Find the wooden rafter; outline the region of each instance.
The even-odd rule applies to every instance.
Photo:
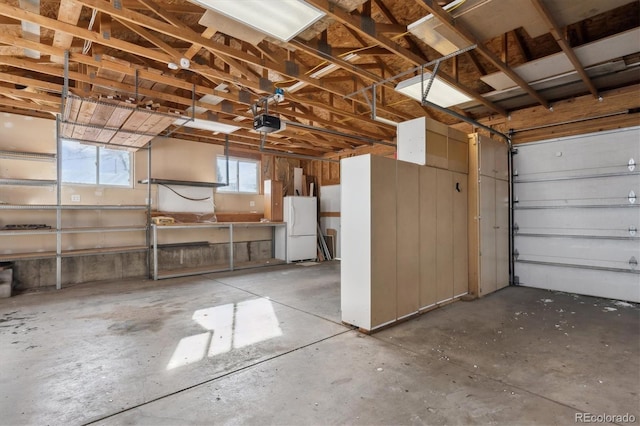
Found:
[[[384,47],[415,66],[419,66],[425,64],[422,58],[394,41],[375,31],[375,27],[372,29],[368,22],[364,21],[361,16],[353,16],[326,0],[306,0],[312,5],[324,11],[339,22],[357,32],[362,36],[368,39],[373,43]],[[487,100],[475,91],[457,82],[442,72],[439,77],[456,88],[484,105],[491,110],[502,115],[507,115],[507,112],[502,108]]]
[[[202,37],[188,27],[182,28],[156,20],[147,16],[130,10],[114,8],[111,4],[102,0],[76,0],[86,6],[97,9],[104,13],[108,13],[115,17],[136,23],[146,28],[192,43],[198,43],[215,54],[222,54],[240,61],[273,71],[290,78],[297,79],[322,90],[341,96],[345,95],[342,90],[325,84],[321,81],[309,77],[304,74],[309,71],[308,68],[298,63],[278,63],[256,57],[248,53]],[[376,126],[380,124],[369,119],[371,124]],[[191,68],[195,71],[202,72],[202,68]],[[3,8],[0,6],[0,14],[5,14]],[[227,80],[233,80],[228,75]],[[163,62],[168,63],[166,58]],[[103,40],[103,44],[107,42]]]
[[[531,0],[533,4],[549,28],[550,33],[552,34],[555,40],[572,64],[582,80],[588,88],[590,92],[595,98],[599,98],[598,91],[582,65],[580,61],[566,39],[563,35],[561,30],[548,9],[541,0]]]
[[[475,44],[477,51],[530,95],[539,103],[549,109],[549,103],[540,94],[530,87],[528,83],[514,71],[498,58],[471,33],[462,22],[456,21],[433,0],[415,0],[429,12],[439,19],[442,23],[458,35],[466,40],[471,45]]]

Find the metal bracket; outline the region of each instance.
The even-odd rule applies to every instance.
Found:
[[[512,148],[511,151],[512,155],[514,155],[518,154],[519,151],[518,148]]]
[[[631,269],[635,270],[638,266],[638,261],[633,255],[629,260],[629,264]]]
[[[437,60],[429,78],[425,89],[424,82],[424,69],[421,70],[421,87],[422,93],[421,104],[424,105],[427,101],[428,94],[431,88],[434,81],[440,65],[441,61]]]
[[[520,285],[520,280],[519,276],[514,276],[513,279],[513,284],[517,286]]]
[[[519,229],[519,225],[516,223],[514,223],[513,228],[514,233],[518,233]]]
[[[628,197],[629,203],[634,204],[636,204],[635,203],[637,199],[635,192],[632,189],[629,193]]]
[[[635,236],[637,232],[637,228],[634,226],[630,226],[628,229],[630,236]]]
[[[634,171],[636,164],[636,163],[634,159],[635,158],[631,158],[628,163],[628,167],[629,171]]]
[[[518,259],[520,254],[518,250],[516,248],[513,253],[514,260],[515,259],[517,260]]]

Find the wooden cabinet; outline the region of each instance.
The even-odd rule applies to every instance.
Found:
[[[342,222],[341,303],[343,321],[356,326],[365,331],[371,331],[467,293],[467,176],[463,173],[368,155],[342,159],[341,164],[341,218]]]
[[[396,161],[396,240],[396,266],[397,270],[396,277],[397,288],[396,317],[400,319],[417,312],[419,308],[420,255],[420,240],[418,230],[420,218],[420,196],[419,177],[421,166],[410,162]]]
[[[365,330],[370,330],[396,320],[396,195],[395,188],[396,160],[368,155],[364,155],[341,160],[341,211],[342,231],[341,246],[342,250],[341,271],[341,298],[342,320]]]
[[[274,222],[279,222],[283,221],[283,185],[281,181],[265,180],[264,183],[264,218]]]
[[[469,200],[469,282],[472,293],[483,296],[509,285],[509,193],[508,170],[508,148],[507,143],[478,135],[472,135],[469,145],[470,159],[469,182],[470,187]]]

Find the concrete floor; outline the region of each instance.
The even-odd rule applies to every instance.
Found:
[[[0,301],[0,424],[138,424],[161,425],[204,424],[574,424],[575,412],[630,414],[640,418],[640,308],[612,301],[527,288],[508,288],[478,301],[454,303],[369,337],[339,323],[339,263],[326,263],[314,266],[291,266],[161,281],[125,281],[77,286],[63,290],[25,294]]]

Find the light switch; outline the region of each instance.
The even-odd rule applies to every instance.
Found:
[[[255,205],[255,201],[250,201],[249,203],[250,207],[254,207]]]
[[[71,196],[71,201],[74,202],[80,202],[81,198],[79,194],[74,194],[72,195]]]

